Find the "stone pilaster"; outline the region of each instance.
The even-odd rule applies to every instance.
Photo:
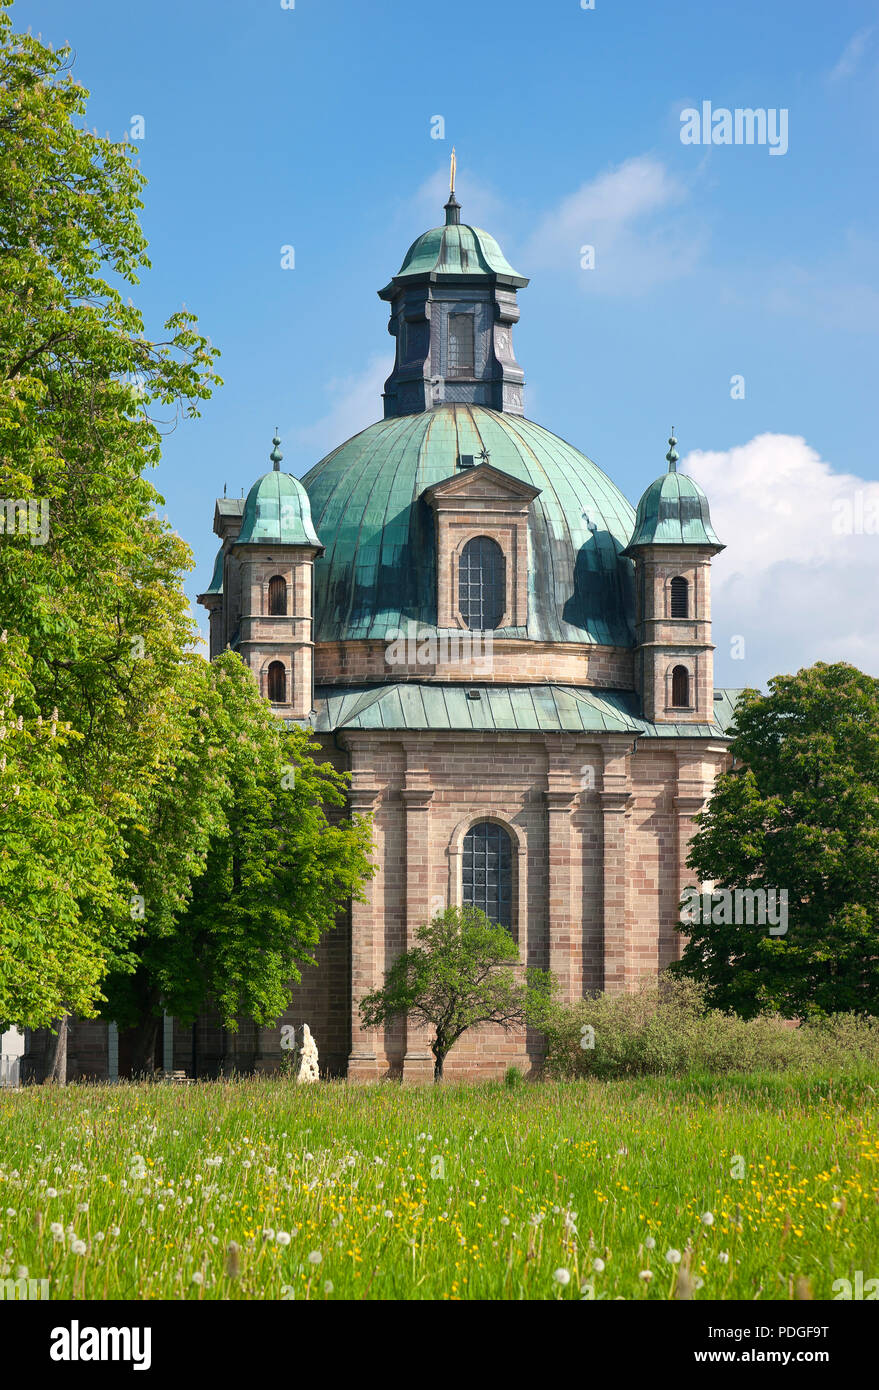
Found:
[[[627,847],[627,811],[632,798],[628,764],[628,757],[632,741],[627,738],[609,740],[603,747],[604,762],[602,784],[599,799],[602,809],[604,990],[620,994],[632,986],[632,965],[630,948],[628,860]]]
[[[548,881],[548,903],[549,969],[556,979],[561,1001],[570,1002],[579,996],[582,970],[581,957],[582,945],[579,925],[575,928],[575,915],[572,898],[572,834],[571,817],[574,800],[574,790],[571,784],[570,758],[560,751],[551,749],[549,753],[548,784],[545,794],[547,807]]]
[[[401,791],[405,820],[405,949],[410,949],[416,945],[416,932],[430,917],[430,886],[431,856],[430,808],[434,793],[431,783],[430,760],[431,748],[419,743],[406,747],[406,766],[404,786]],[[403,1062],[403,1081],[408,1082],[423,1082],[432,1080],[434,1059],[430,1046],[432,1030],[406,1020],[406,1050]]]
[[[382,983],[383,951],[379,952],[378,931],[378,896],[381,891],[381,872],[364,884],[364,900],[351,903],[351,1048],[347,1070],[348,1080],[375,1080],[385,1069],[384,1050],[376,1031],[367,1029],[362,1024],[359,1008],[361,999]],[[382,789],[376,785],[372,767],[354,766],[348,795],[350,815],[365,815],[374,812]]]

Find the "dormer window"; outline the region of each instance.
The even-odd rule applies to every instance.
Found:
[[[475,368],[474,345],[474,316],[470,313],[454,313],[449,315],[448,348],[449,376],[473,376]]]
[[[499,627],[506,605],[505,558],[500,545],[488,536],[478,536],[468,540],[461,553],[459,563],[458,607],[465,625],[472,630],[492,630]]]
[[[287,585],[283,576],[275,575],[270,579],[268,587],[268,611],[270,615],[277,616],[287,615]]]

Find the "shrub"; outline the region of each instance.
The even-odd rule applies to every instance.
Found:
[[[552,1004],[539,1023],[547,1039],[547,1074],[564,1080],[588,1075],[603,1079],[647,1075],[682,1075],[687,1073],[774,1072],[790,1069],[858,1070],[879,1065],[879,1020],[847,1013],[796,1025],[771,1014],[748,1020],[707,1006],[704,986],[692,980],[665,975],[645,983],[634,993],[618,995],[601,994],[567,1005]]]

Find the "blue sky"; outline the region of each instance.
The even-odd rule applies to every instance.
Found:
[[[386,309],[376,296],[417,234],[441,221],[450,149],[456,145],[462,218],[489,229],[531,285],[521,293],[515,352],[526,373],[526,413],[595,458],[633,502],[664,465],[666,434],[676,424],[683,461],[718,500],[715,524],[729,548],[716,563],[717,682],[739,686],[820,657],[879,667],[875,585],[879,535],[831,536],[830,510],[841,495],[877,496],[879,264],[879,12],[860,0],[743,0],[734,6],[678,0],[599,0],[587,11],[576,0],[366,4],[355,0],[248,0],[153,0],[144,5],[17,0],[14,24],[76,48],[75,74],[91,90],[88,123],[121,139],[136,114],[145,120],[140,162],[149,180],[143,217],[153,265],[136,294],[151,331],[184,302],[222,352],[222,387],[197,420],[169,435],[157,479],[171,519],[199,560],[188,592],[205,587],[217,542],[211,531],[214,496],[241,493],[265,468],[276,423],[290,471],[301,475],[332,447],[381,415],[380,386],[390,354]],[[766,146],[688,146],[681,143],[680,111],[707,100],[717,107],[786,109],[790,148],[774,157]],[[595,246],[595,269],[579,266],[583,244]],[[283,245],[295,246],[295,270],[280,268]],[[431,117],[445,121],[445,140],[431,139]],[[730,381],[744,376],[745,399],[732,399]],[[734,636],[746,637],[746,658],[732,658]]]

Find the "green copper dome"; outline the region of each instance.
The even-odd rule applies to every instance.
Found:
[[[446,404],[420,413],[389,418],[372,425],[333,451],[304,477],[316,527],[327,552],[315,565],[315,640],[381,639],[413,622],[430,629],[436,626],[436,561],[434,516],[422,493],[429,487],[456,474],[459,457],[488,452],[490,465],[540,490],[530,509],[528,627],[506,629],[496,635],[533,640],[628,645],[633,641],[632,564],[620,555],[633,529],[634,510],[609,478],[591,461],[564,440],[528,420],[476,405]]]
[[[419,236],[409,249],[394,281],[426,274],[449,275],[496,275],[520,287],[527,285],[529,281],[510,266],[496,240],[484,230],[465,224],[449,224],[433,228]]]
[[[668,471],[655,480],[644,493],[638,505],[634,532],[626,550],[629,555],[638,547],[651,544],[676,545],[709,545],[719,550],[724,548],[712,527],[707,497],[695,481],[688,476],[677,472],[678,455],[676,449],[677,441],[673,435],[669,438]]]
[[[311,545],[319,547],[320,543],[312,522],[308,495],[300,482],[292,476],[276,469],[260,477],[250,490],[245,503],[241,528],[236,544]]]

